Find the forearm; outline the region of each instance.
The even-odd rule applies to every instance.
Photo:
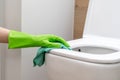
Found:
[[[0,43],[8,43],[8,37],[10,30],[0,27]]]

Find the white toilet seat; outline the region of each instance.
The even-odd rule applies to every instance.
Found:
[[[73,48],[81,46],[92,46],[97,47],[108,48],[113,49],[118,51],[113,53],[107,54],[92,54],[80,52],[67,50],[63,49],[58,49],[60,50],[56,49],[52,50],[50,53],[54,55],[58,55],[59,56],[68,58],[77,60],[89,62],[94,63],[99,63],[103,64],[101,63],[107,64],[105,63],[110,64],[119,63],[120,61],[120,40],[116,39],[107,38],[95,36],[92,36],[88,35],[90,36],[85,36],[83,37],[85,38],[71,41],[69,41],[69,43],[71,46]]]

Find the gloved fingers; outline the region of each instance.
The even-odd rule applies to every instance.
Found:
[[[38,43],[40,41],[40,44],[43,47],[44,45],[45,47],[49,47],[50,46],[50,47],[57,47],[57,48],[60,48],[61,47],[61,44],[67,47],[70,47],[69,44],[63,38],[58,36],[60,36],[52,35],[52,34],[39,35],[37,37],[38,38]],[[39,40],[39,39],[41,39]],[[41,40],[41,41],[40,40]],[[44,44],[43,43],[44,43]],[[41,44],[42,44],[42,45]]]
[[[61,48],[61,44],[59,43],[51,42],[47,40],[44,40],[43,45],[42,47],[53,48]]]
[[[69,47],[71,46],[62,38],[60,37],[55,36],[57,37],[55,38],[56,40],[54,41],[62,43],[64,46]]]

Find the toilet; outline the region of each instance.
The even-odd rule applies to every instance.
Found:
[[[72,49],[73,50],[59,49],[55,49],[50,51],[50,53],[47,53],[45,59],[46,57],[46,61],[45,63],[47,71],[48,76],[48,80],[120,80],[120,37],[115,35],[117,34],[115,33],[113,33],[112,32],[114,32],[112,31],[113,30],[109,31],[103,29],[106,28],[106,25],[109,25],[111,29],[115,30],[117,31],[118,29],[113,26],[113,23],[110,23],[110,17],[109,19],[107,18],[112,16],[111,15],[103,15],[110,11],[112,11],[107,8],[111,7],[110,3],[107,7],[106,4],[107,2],[103,0],[91,0],[89,4],[89,5],[86,22],[84,32],[83,38],[78,39],[69,41],[68,42],[70,45]],[[101,23],[100,25],[94,23],[99,22]],[[104,8],[104,9],[101,9],[101,4]],[[108,20],[108,22],[104,23],[104,21]],[[99,13],[104,11],[104,14]],[[111,34],[107,34],[107,32],[109,33],[111,32]],[[105,18],[103,21],[102,18]],[[97,15],[94,13],[98,13]],[[97,30],[99,29],[100,31]],[[97,27],[95,26],[97,25]],[[113,9],[114,11],[114,8]],[[105,10],[106,9],[108,10]]]

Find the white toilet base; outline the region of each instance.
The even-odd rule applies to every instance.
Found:
[[[51,54],[47,54],[46,57],[46,65],[48,73],[49,80],[120,80],[120,63],[114,64],[98,64],[87,62],[79,61],[63,57]]]

